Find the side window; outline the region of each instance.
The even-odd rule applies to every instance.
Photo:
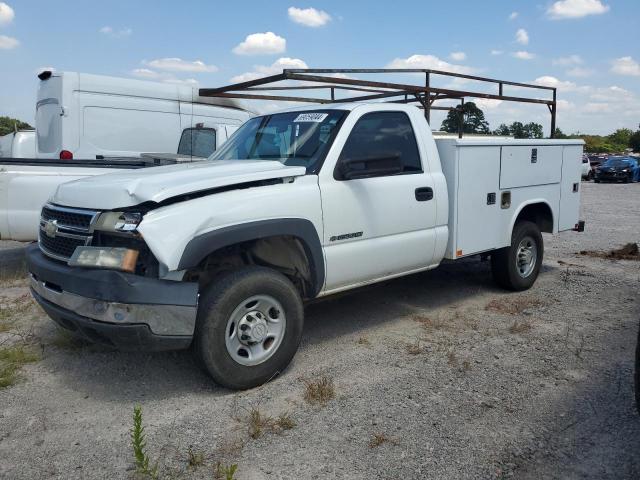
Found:
[[[177,153],[180,154],[205,158],[209,157],[216,149],[216,130],[209,128],[188,128],[183,131],[179,144]]]
[[[355,124],[345,144],[338,161],[338,167],[343,160],[359,158],[374,158],[381,155],[398,155],[402,166],[401,174],[422,173],[422,167],[418,148],[415,136],[409,117],[403,112],[374,112],[362,116]]]

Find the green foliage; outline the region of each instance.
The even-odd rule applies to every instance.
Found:
[[[620,148],[622,150],[629,147],[631,137],[633,134],[632,130],[625,128],[618,129],[607,137],[607,138],[612,145],[616,145],[624,148]]]
[[[0,389],[8,387],[14,384],[18,379],[18,373],[21,366],[28,363],[32,363],[37,361],[41,358],[37,354],[27,349],[21,345],[17,345],[0,349]]]
[[[472,134],[489,134],[490,132],[489,125],[485,118],[483,111],[473,102],[466,102],[462,108],[463,120],[463,133]],[[460,114],[460,110],[458,107],[457,109],[449,111],[441,126],[441,130],[451,133],[457,133],[459,129]]]
[[[216,465],[214,474],[216,479],[234,480],[235,472],[237,471],[238,465],[234,464],[226,466],[218,462]]]
[[[33,129],[29,124],[16,119],[4,116],[0,116],[0,136],[2,136],[14,132],[17,128],[18,130],[25,129]]]
[[[142,415],[142,410],[140,406],[135,406],[133,416],[133,427],[131,431],[131,436],[136,468],[138,473],[149,476],[152,478],[157,478],[157,466],[150,467],[150,460],[146,450],[146,438],[144,430]]]
[[[502,124],[494,131],[494,135],[507,136],[512,136],[516,138],[543,138],[543,129],[542,125],[532,122],[525,124],[521,122],[514,122],[510,125]]]

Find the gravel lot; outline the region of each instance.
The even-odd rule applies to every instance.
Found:
[[[126,478],[135,476],[130,437],[133,406],[142,405],[150,459],[158,463],[160,478],[214,478],[214,463],[238,464],[237,479],[361,479],[594,478],[640,478],[640,419],[633,403],[633,358],[640,311],[640,262],[602,259],[576,254],[581,250],[605,251],[628,242],[640,242],[640,185],[583,184],[583,217],[587,222],[587,232],[545,236],[546,254],[541,278],[529,292],[508,294],[492,285],[488,264],[475,259],[447,264],[434,271],[375,286],[308,306],[304,341],[289,371],[273,382],[253,391],[237,393],[220,389],[196,368],[188,353],[152,354],[123,353],[79,343],[61,334],[42,313],[21,296],[28,292],[23,280],[3,279],[0,298],[10,330],[0,335],[0,343],[28,342],[41,360],[24,366],[18,383],[0,391],[0,477],[15,479],[48,478]],[[335,382],[335,398],[322,405],[311,405],[304,400],[305,383],[325,375]],[[275,431],[267,423],[261,435],[249,435],[251,409],[274,418],[287,411],[296,424],[291,430]]]

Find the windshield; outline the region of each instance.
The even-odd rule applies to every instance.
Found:
[[[629,159],[621,158],[609,158],[604,164],[604,166],[611,167],[628,167],[632,165],[630,160]]]
[[[308,173],[317,172],[337,132],[346,112],[341,110],[314,110],[282,113],[253,118],[248,121],[216,152],[211,156],[209,160],[276,160],[288,166],[305,166]]]

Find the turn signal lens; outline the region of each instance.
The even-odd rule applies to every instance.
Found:
[[[132,273],[134,272],[139,252],[135,250],[123,248],[83,247],[77,247],[68,262],[68,266],[87,267],[119,270]]]
[[[73,159],[73,155],[71,151],[66,150],[62,150],[61,152],[60,150],[59,158],[62,160],[71,160]]]

